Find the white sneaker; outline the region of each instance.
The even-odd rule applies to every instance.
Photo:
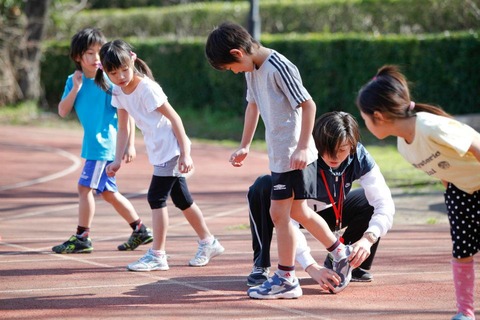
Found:
[[[198,250],[194,258],[189,261],[189,266],[199,267],[207,265],[212,258],[217,256],[223,253],[225,249],[219,242],[216,238],[212,244],[206,244],[199,241]]]
[[[137,261],[128,265],[127,269],[131,271],[151,271],[160,270],[164,271],[169,270],[169,267],[167,261],[166,255],[164,254],[159,257],[155,256],[153,252],[149,249],[145,255]]]

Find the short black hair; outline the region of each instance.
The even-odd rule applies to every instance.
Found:
[[[81,64],[76,60],[80,57],[93,45],[98,44],[101,46],[106,43],[106,39],[100,29],[94,28],[86,28],[81,30],[74,35],[71,40],[70,51],[70,58],[74,61],[77,70],[81,70]]]
[[[237,58],[230,53],[230,50],[235,49],[242,49],[248,54],[252,53],[252,48],[254,44],[259,45],[259,42],[252,37],[245,28],[237,24],[229,22],[225,22],[215,28],[208,36],[205,49],[205,54],[208,61],[213,68],[220,70],[224,70],[224,65],[238,62]]]

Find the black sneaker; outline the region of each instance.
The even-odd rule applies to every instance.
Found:
[[[144,231],[134,231],[126,242],[118,246],[118,250],[123,251],[127,251],[134,250],[139,246],[143,244],[147,244],[152,242],[153,240],[153,236],[152,232],[149,228],[145,228]]]
[[[74,234],[70,239],[63,243],[63,244],[52,247],[52,251],[56,253],[64,254],[67,253],[90,253],[93,251],[93,247],[90,238],[82,239],[77,238]]]
[[[324,261],[324,267],[328,269],[333,270],[333,256],[329,253],[328,253]]]
[[[269,271],[270,271],[268,267],[266,268],[258,267],[254,265],[250,274],[247,278],[247,285],[250,286],[255,286],[263,284],[264,282],[268,280]]]
[[[373,280],[373,276],[368,272],[365,270],[361,268],[356,268],[352,270],[352,277],[351,281],[354,282],[370,282]]]

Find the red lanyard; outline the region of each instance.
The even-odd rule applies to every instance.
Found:
[[[323,170],[320,170],[322,177],[326,190],[334,211],[336,218],[336,220],[335,231],[339,231],[342,227],[342,216],[344,197],[343,198],[344,182],[344,174],[342,174],[341,182],[340,186],[339,197],[336,205],[335,201],[331,193]]]

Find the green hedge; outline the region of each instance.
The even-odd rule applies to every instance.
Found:
[[[361,86],[373,76],[378,68],[384,64],[397,64],[401,66],[409,79],[414,85],[412,90],[414,99],[420,102],[427,102],[437,104],[454,114],[477,113],[480,108],[480,60],[478,56],[480,50],[479,31],[425,36],[400,36],[396,35],[376,37],[355,34],[349,35],[333,35],[315,34],[265,37],[263,44],[284,54],[298,66],[305,85],[312,95],[317,104],[318,112],[342,109],[358,115],[354,102],[356,94]],[[188,110],[204,110],[209,113],[215,112],[240,118],[243,113],[245,88],[244,75],[217,71],[209,66],[204,56],[204,39],[178,42],[159,39],[140,41],[130,39],[138,56],[146,61],[176,108]],[[68,44],[51,43],[45,50],[42,65],[42,80],[49,108],[55,111],[61,95],[67,75],[73,71],[73,63],[68,60]]]
[[[381,34],[391,33],[412,34],[431,33],[476,29],[480,24],[478,13],[480,0],[464,1],[466,0],[261,0],[260,7],[262,32],[266,34],[281,33],[334,32],[351,32]],[[162,7],[149,7],[122,9],[85,10],[63,19],[59,16],[54,19],[55,23],[48,28],[48,39],[69,39],[75,31],[88,26],[95,26],[101,28],[109,38],[137,37],[144,38],[169,35],[176,38],[190,36],[206,36],[212,27],[226,20],[235,21],[246,25],[249,9],[249,1],[237,1],[233,2],[199,2],[191,4]]]

